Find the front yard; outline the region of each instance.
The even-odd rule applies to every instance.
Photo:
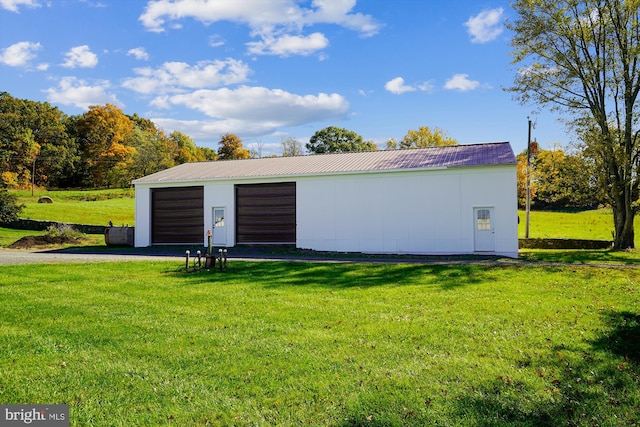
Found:
[[[185,273],[180,263],[68,264],[0,267],[0,403],[69,403],[72,425],[120,426],[195,425],[518,425],[632,425],[640,423],[640,319],[639,270],[590,267],[454,266],[232,261],[227,272]]]

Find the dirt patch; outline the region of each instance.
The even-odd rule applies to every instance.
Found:
[[[7,247],[13,249],[29,249],[41,247],[45,247],[55,245],[76,244],[81,243],[82,239],[64,236],[54,236],[45,235],[41,236],[27,236],[23,237]]]

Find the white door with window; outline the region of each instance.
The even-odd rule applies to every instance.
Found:
[[[213,207],[213,245],[220,246],[225,246],[227,242],[227,238],[226,223],[225,219],[226,209],[223,207]]]
[[[495,230],[493,214],[493,208],[487,207],[483,207],[481,208],[474,208],[474,248],[475,252],[495,252]]]

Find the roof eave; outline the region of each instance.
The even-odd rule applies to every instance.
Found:
[[[513,166],[517,163],[501,163],[499,164],[469,165],[461,165],[413,168],[397,169],[377,169],[353,171],[343,171],[312,173],[286,174],[258,175],[250,176],[202,177],[204,178],[174,179],[144,180],[144,178],[133,180],[132,185],[143,184],[178,184],[200,182],[233,181],[243,181],[261,179],[284,179],[329,176],[360,175],[396,173],[424,171],[440,171],[449,169],[470,168],[495,167],[500,166]]]

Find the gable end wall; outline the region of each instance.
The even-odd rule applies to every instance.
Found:
[[[490,207],[494,209],[496,253],[517,258],[517,211],[515,166],[500,166],[378,174],[343,177],[330,177],[302,180],[298,181],[298,224],[297,247],[318,250],[373,253],[447,254],[468,254],[474,252],[474,207]]]

